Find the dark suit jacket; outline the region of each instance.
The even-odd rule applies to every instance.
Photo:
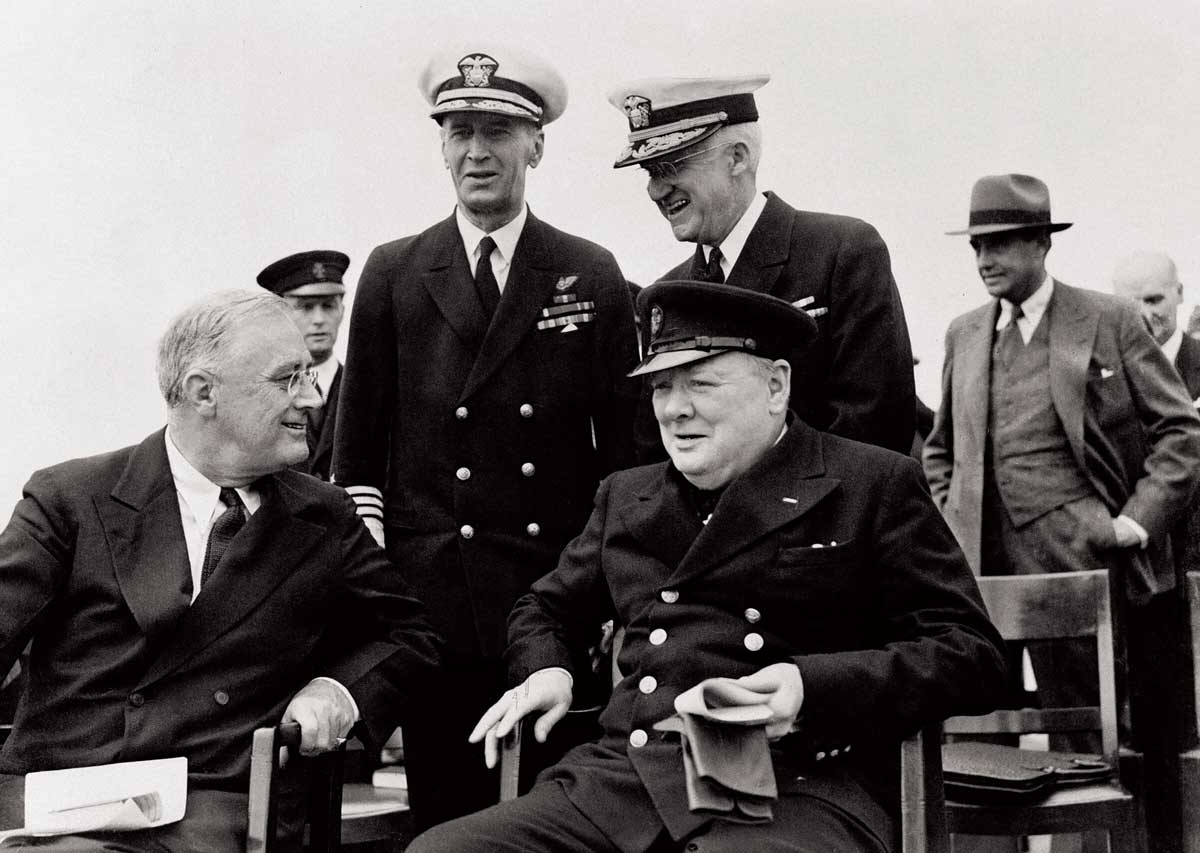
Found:
[[[516,598],[553,566],[561,549],[585,524],[596,487],[603,475],[632,463],[632,424],[637,385],[625,376],[638,360],[632,310],[625,280],[609,251],[554,228],[529,215],[512,260],[507,284],[490,327],[475,292],[466,254],[453,216],[422,233],[376,247],[364,267],[357,286],[341,392],[333,472],[338,485],[373,486],[383,491],[388,552],[402,554],[412,569],[411,582],[447,642],[448,652],[465,659],[499,660],[503,652],[507,614]],[[573,331],[564,326],[539,327],[553,313],[573,305],[582,316]]]
[[[781,790],[816,795],[842,806],[883,839],[890,839],[887,813],[894,804],[899,741],[922,725],[954,714],[987,712],[1004,684],[999,638],[986,615],[967,564],[931,501],[918,465],[910,458],[812,430],[796,420],[782,440],[751,469],[728,486],[706,527],[690,511],[678,473],[666,463],[619,472],[603,482],[587,529],[566,548],[557,570],[538,581],[512,612],[508,656],[512,683],[547,665],[571,667],[569,649],[587,638],[578,629],[609,617],[627,630],[618,661],[623,677],[600,719],[606,733],[599,743],[578,748],[547,773],[564,780],[571,800],[622,849],[643,849],[664,823],[677,839],[703,822],[687,808],[679,742],[655,732],[652,724],[672,714],[674,697],[708,676],[744,676],[776,661],[793,661],[805,683],[799,732],[776,743],[773,758]],[[633,730],[646,731],[650,741],[641,748],[626,746]],[[666,632],[662,643],[648,639],[657,628]]]
[[[1179,373],[1193,401],[1200,399],[1200,341],[1185,333],[1182,338],[1181,345],[1174,361],[1174,365]]]
[[[1200,422],[1180,378],[1147,331],[1134,305],[1109,295],[1067,286],[1056,280],[1048,312],[1050,344],[1049,390],[1077,463],[1112,515],[1124,514],[1138,522],[1151,537],[1148,549],[1124,549],[1120,554],[1127,595],[1136,603],[1175,585],[1168,533],[1191,496],[1200,464]],[[954,319],[947,333],[941,405],[924,450],[925,469],[934,496],[975,571],[979,573],[984,461],[990,400],[990,356],[999,303],[994,301]]]
[[[252,729],[277,722],[290,698],[314,676],[330,676],[345,685],[359,705],[367,738],[381,745],[415,698],[414,682],[436,664],[437,644],[420,606],[364,528],[343,491],[290,470],[259,480],[264,502],[232,542],[218,571],[189,607],[189,566],[178,506],[161,430],[135,447],[51,467],[33,475],[0,542],[0,670],[4,670],[33,636],[28,683],[12,732],[0,753],[0,773],[19,774],[40,770],[183,755],[188,758],[190,780],[199,787],[245,788]]]
[[[908,454],[913,440],[916,399],[908,330],[885,243],[871,224],[849,217],[795,210],[769,191],[766,205],[727,280],[727,284],[770,294],[801,306],[815,317],[818,329],[816,342],[790,361],[793,369],[791,405],[805,422],[818,429]],[[691,259],[668,272],[663,279],[694,278]]]

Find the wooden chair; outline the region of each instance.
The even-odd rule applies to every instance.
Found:
[[[393,789],[377,789],[369,783],[344,782],[345,745],[333,752],[310,758],[301,758],[297,750],[300,740],[300,725],[293,723],[271,728],[261,728],[255,731],[252,746],[247,853],[267,853],[280,849],[277,845],[278,802],[286,764],[289,771],[308,773],[304,784],[307,800],[304,805],[306,818],[305,845],[310,851],[336,851],[347,845],[371,844],[383,849],[400,850],[414,835],[409,812],[406,792]]]
[[[1200,749],[1191,749],[1181,754],[1181,784],[1184,853],[1200,853]],[[1197,725],[1200,729],[1200,572],[1190,571],[1186,574],[1187,592],[1190,614],[1193,673],[1194,671],[1195,707],[1198,716]]]
[[[1104,759],[1121,771],[1104,782],[1059,788],[1043,799],[1020,805],[979,805],[946,800],[946,819],[949,832],[979,835],[1044,835],[1060,833],[1084,833],[1086,849],[1095,849],[1098,831],[1106,832],[1112,853],[1138,853],[1145,850],[1144,818],[1140,798],[1140,761],[1120,749],[1118,729],[1118,700],[1113,627],[1107,572],[1096,571],[979,578],[979,585],[992,620],[1005,640],[1027,641],[1077,637],[1092,637],[1096,643],[1099,680],[1099,707],[1001,710],[986,715],[950,718],[944,725],[945,733],[957,735],[1042,733],[1100,731]]]

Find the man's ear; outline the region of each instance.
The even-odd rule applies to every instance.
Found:
[[[730,174],[735,176],[743,174],[749,167],[749,150],[744,141],[738,141],[729,145],[727,150],[732,159]]]
[[[543,156],[544,150],[544,129],[538,128],[532,141],[532,149],[528,161],[529,168],[536,168],[539,164]]]
[[[786,412],[789,400],[791,376],[791,367],[789,362],[783,359],[778,359],[773,362],[773,369],[768,379],[769,407],[770,412],[774,414]]]
[[[217,404],[217,394],[215,378],[210,372],[202,369],[194,369],[185,376],[183,382],[183,396],[185,403],[202,416],[211,417],[215,415]]]

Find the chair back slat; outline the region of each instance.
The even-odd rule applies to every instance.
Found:
[[[980,589],[993,623],[1006,640],[1032,640],[1095,636],[1099,630],[1097,598],[1107,591],[1107,580],[1103,572],[1071,572],[1065,573],[978,578]],[[1020,578],[1020,582],[1012,582],[1014,577]]]
[[[955,735],[992,733],[1017,734],[1031,732],[1076,732],[1097,731],[1102,729],[1102,715],[1098,706],[1085,706],[1076,708],[1054,708],[1040,709],[1032,708],[995,711],[986,715],[954,717],[945,723],[945,733]]]

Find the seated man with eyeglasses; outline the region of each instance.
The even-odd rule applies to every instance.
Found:
[[[382,746],[419,693],[411,686],[436,666],[440,646],[419,603],[369,534],[342,490],[287,468],[306,457],[306,414],[322,402],[313,385],[311,358],[283,300],[265,292],[220,293],[187,309],[172,321],[158,347],[158,382],[168,407],[167,426],[132,447],[51,467],[33,474],[0,541],[0,667],[3,673],[32,638],[27,680],[12,733],[0,752],[0,829],[22,826],[24,773],[180,756],[188,758],[188,814],[181,822],[150,830],[37,840],[37,846],[60,850],[243,850],[249,756],[253,729],[291,720],[301,724],[303,754],[333,749],[353,729],[368,742]]]
[[[641,166],[648,174],[647,194],[667,221],[676,240],[697,244],[692,257],[662,276],[662,280],[688,279],[720,283],[776,296],[808,312],[817,322],[817,336],[804,361],[794,366],[791,403],[798,416],[813,428],[903,453],[910,452],[917,412],[909,335],[886,244],[873,226],[853,217],[796,210],[772,192],[758,193],[756,178],[763,144],[754,92],[771,79],[766,73],[732,77],[643,79],[613,88],[607,99],[628,118],[629,138],[613,167]],[[644,459],[663,459],[651,418],[639,422],[639,449]]]

